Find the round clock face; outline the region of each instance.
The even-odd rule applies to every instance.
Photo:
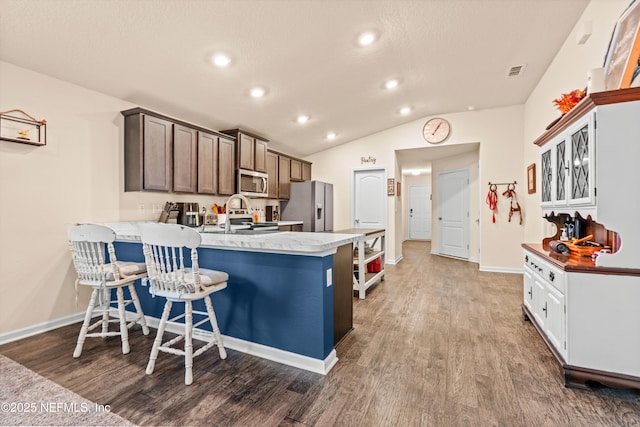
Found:
[[[435,118],[428,120],[423,129],[423,135],[425,140],[430,143],[434,144],[443,142],[449,136],[451,128],[449,123],[447,120],[440,118]]]

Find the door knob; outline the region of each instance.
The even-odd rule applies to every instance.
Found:
[[[438,217],[438,220],[442,220],[442,217]]]

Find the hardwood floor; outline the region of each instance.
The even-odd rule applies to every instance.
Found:
[[[354,299],[354,329],[337,347],[339,362],[326,377],[229,350],[227,360],[220,360],[216,350],[194,359],[194,385],[185,386],[182,358],[161,353],[152,376],[144,373],[155,330],[146,338],[136,326],[130,335],[131,353],[122,356],[118,338],[88,340],[80,360],[71,358],[80,324],[0,346],[1,353],[96,403],[111,405],[112,411],[134,423],[144,425],[328,426],[333,425],[384,426],[621,426],[640,425],[640,391],[599,388],[589,392],[563,388],[558,365],[531,324],[521,319],[522,279],[521,275],[479,272],[476,264],[431,255],[429,242],[406,242],[403,248],[404,260],[396,266],[387,266],[386,280],[370,289],[365,300]]]

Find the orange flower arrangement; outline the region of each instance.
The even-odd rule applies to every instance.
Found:
[[[576,89],[571,92],[566,94],[562,94],[561,97],[553,100],[560,112],[564,114],[568,112],[586,96],[586,92],[582,90]]]

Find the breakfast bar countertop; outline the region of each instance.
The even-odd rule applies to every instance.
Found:
[[[201,233],[202,237],[201,247],[258,252],[279,253],[310,256],[324,256],[335,253],[338,247],[361,240],[364,236],[359,234],[302,232],[278,232],[269,234],[251,235],[212,233]],[[127,241],[140,242],[138,224],[141,222],[115,222],[103,224],[113,229],[116,233],[118,241]]]

